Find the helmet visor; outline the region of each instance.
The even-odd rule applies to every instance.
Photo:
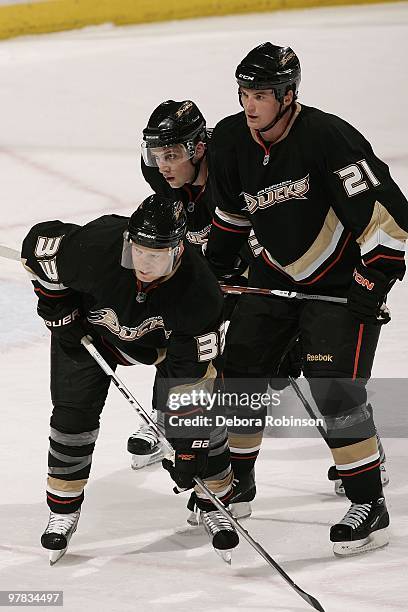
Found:
[[[143,142],[141,147],[143,160],[146,165],[150,167],[155,167],[159,168],[169,166],[175,166],[189,160],[194,156],[195,152],[194,144],[190,141],[185,143],[181,143],[160,147],[148,147],[147,143]]]
[[[173,269],[177,259],[180,250],[180,246],[161,248],[151,248],[131,241],[125,233],[123,244],[122,257],[121,265],[125,268],[134,270],[138,279],[144,282],[151,282],[161,277],[168,275]]]

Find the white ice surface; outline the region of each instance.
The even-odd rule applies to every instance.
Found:
[[[106,212],[129,213],[149,191],[139,172],[140,133],[153,107],[164,99],[195,99],[206,115],[209,125],[239,109],[233,75],[235,66],[247,50],[265,40],[293,46],[303,61],[302,101],[343,116],[367,135],[377,153],[387,161],[404,194],[408,194],[406,100],[408,92],[405,61],[408,56],[408,4],[401,4],[285,12],[123,28],[102,27],[35,38],[25,38],[0,43],[0,243],[17,249],[27,229],[38,221],[55,218],[82,223]],[[38,540],[47,519],[44,491],[49,414],[48,334],[37,317],[30,284],[18,263],[0,258],[1,483],[0,526],[0,589],[64,589],[65,610],[166,612],[299,611],[309,608],[244,541],[235,553],[231,569],[220,562],[202,534],[185,530],[185,496],[173,496],[167,475],[156,466],[137,473],[131,471],[125,442],[137,423],[131,409],[114,388],[109,394],[79,529],[64,560],[51,569]],[[347,505],[333,494],[325,476],[330,461],[326,447],[319,439],[266,439],[258,465],[258,495],[248,528],[302,588],[318,597],[327,612],[385,612],[408,609],[406,572],[408,548],[406,439],[386,439],[391,484],[386,494],[392,515],[392,539],[389,548],[356,559],[334,559],[328,539],[329,525],[342,516]],[[374,370],[376,377],[408,377],[407,284],[399,283],[390,296],[394,321],[384,330]],[[145,405],[150,405],[151,368],[121,368],[119,373]]]

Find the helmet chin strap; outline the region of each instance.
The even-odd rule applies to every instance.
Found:
[[[194,185],[194,184],[198,177],[201,167],[202,162],[206,156],[207,150],[206,148],[202,157],[195,162],[191,161],[192,164],[194,169],[194,173],[192,178],[189,182],[190,185]]]
[[[283,106],[283,102],[281,102],[280,105],[279,111],[275,119],[266,126],[262,128],[257,130],[260,134],[270,130],[270,129],[276,125],[276,124],[285,114],[292,106],[291,104],[287,106],[282,110]]]
[[[197,163],[192,162],[194,170],[194,174],[192,179],[190,182],[191,185],[194,184],[198,177],[199,171],[200,173],[201,163],[203,158],[202,158],[196,162]]]

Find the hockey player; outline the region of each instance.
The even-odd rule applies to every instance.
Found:
[[[51,391],[53,406],[48,464],[47,501],[50,511],[49,523],[41,539],[43,547],[50,550],[52,563],[62,556],[77,525],[91,466],[93,451],[99,431],[99,420],[107,395],[110,380],[79,342],[88,333],[112,368],[140,362],[157,366],[154,393],[155,408],[164,412],[164,424],[166,435],[175,449],[175,463],[165,459],[163,464],[180,489],[192,488],[194,475],[202,476],[212,491],[227,505],[232,493],[232,475],[226,429],[217,425],[216,419],[193,423],[194,416],[208,415],[202,393],[195,402],[193,391],[211,393],[217,373],[213,363],[222,344],[222,315],[223,299],[217,282],[207,265],[184,240],[186,229],[186,217],[182,203],[154,195],[147,198],[130,218],[113,215],[104,216],[83,226],[55,221],[41,223],[33,227],[23,242],[22,260],[31,277],[38,300],[38,312],[51,332]],[[231,550],[239,543],[237,533],[201,492],[196,491],[196,502],[201,511],[202,521],[215,549],[228,562]],[[177,403],[177,397],[182,390],[184,400]],[[189,393],[192,399],[189,405],[184,396]]]
[[[170,100],[160,103],[150,117],[143,133],[141,167],[144,178],[156,193],[183,201],[187,216],[187,239],[201,253],[207,242],[215,207],[211,183],[208,179],[208,150],[210,146],[212,130],[207,128],[205,119],[197,105],[191,100],[177,101]],[[132,469],[139,469],[162,459],[162,449],[151,429],[144,424],[128,439],[128,450],[132,455]],[[288,375],[299,377],[301,368],[300,342],[295,342],[279,364],[270,382],[273,389],[283,389]],[[241,263],[229,274],[223,278],[228,284],[244,285],[247,279],[239,275],[262,250],[252,230],[240,253]],[[247,453],[245,448],[241,448],[243,439],[237,436],[232,436],[232,461],[235,474],[241,476],[247,473],[245,457]],[[251,490],[239,504],[232,503],[233,513],[239,518],[250,515],[251,509],[249,502],[255,497],[255,485],[250,478]],[[344,495],[344,488],[335,466],[331,466],[328,476],[335,484],[335,492],[340,495]],[[385,468],[385,454],[380,445],[382,461],[381,467],[383,484],[388,484],[388,478]],[[231,301],[224,316],[229,319],[228,314],[232,312]]]
[[[251,267],[248,285],[329,296],[348,297],[347,305],[324,301],[287,299],[249,295],[242,296],[234,312],[227,335],[224,372],[226,390],[230,392],[249,384],[261,391],[265,390],[265,379],[273,361],[278,361],[293,337],[300,334],[303,351],[303,367],[315,401],[327,424],[328,443],[351,506],[345,517],[330,529],[335,554],[353,554],[385,545],[388,541],[387,529],[389,518],[382,491],[379,456],[371,407],[367,402],[366,383],[369,378],[381,327],[391,319],[384,302],[393,283],[405,275],[404,251],[408,228],[408,206],[405,198],[391,177],[387,166],[375,156],[369,143],[356,129],[338,117],[298,103],[297,98],[301,74],[300,63],[292,49],[267,42],[250,51],[236,69],[239,99],[244,111],[220,121],[212,133],[211,166],[217,206],[207,248],[208,261],[220,279],[234,268],[239,251],[252,227],[263,250]],[[254,446],[260,442],[261,433],[254,431]],[[244,410],[235,405],[235,410],[242,415]]]
[[[169,100],[160,104],[153,112],[143,133],[141,168],[145,179],[155,193],[171,198],[175,197],[183,202],[187,217],[187,230],[186,239],[201,252],[201,247],[207,242],[214,210],[214,205],[210,187],[207,181],[208,175],[207,152],[211,130],[207,130],[205,120],[201,112],[192,100],[177,101]]]
[[[191,100],[178,101],[168,100],[158,105],[151,115],[143,132],[141,167],[145,179],[156,193],[183,202],[187,220],[187,229],[186,238],[201,256],[203,246],[206,244],[214,212],[214,204],[208,174],[207,156],[211,133],[206,127],[205,119],[197,105]],[[144,424],[128,439],[128,450],[132,455],[132,468],[138,469],[159,461],[163,455],[163,450],[154,433]],[[248,475],[244,480],[239,478],[243,472],[242,457],[245,450],[235,444],[231,456],[233,470],[237,477],[234,482],[234,499],[240,499],[237,503],[231,502],[231,510],[238,519],[251,514],[250,501],[255,497],[255,485],[253,475]],[[228,303],[223,316],[227,319],[235,302],[228,297]],[[242,277],[238,273],[247,267],[245,263],[234,276],[238,284],[242,284]],[[245,258],[248,262],[251,257],[248,245],[245,245]],[[195,524],[196,518],[193,510],[188,520],[191,524]],[[194,494],[188,505],[190,509],[194,510]]]

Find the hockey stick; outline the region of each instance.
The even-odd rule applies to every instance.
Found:
[[[0,257],[1,257],[13,260],[20,261],[20,253],[16,250],[11,248],[4,245],[0,245]]]
[[[249,294],[273,296],[288,298],[303,299],[311,299],[339,303],[347,303],[347,298],[343,298],[319,295],[312,295],[300,293],[268,289],[238,286],[231,286],[223,284],[219,285],[224,294]],[[288,376],[289,381],[293,389],[303,405],[306,411],[312,419],[316,421],[316,416],[310,404],[302,392],[296,381],[292,376]],[[316,427],[323,439],[327,441],[327,433],[323,427],[316,423]]]
[[[172,456],[174,452],[173,448],[166,438],[164,434],[154,421],[145,411],[141,405],[115,373],[99,352],[91,341],[88,336],[84,336],[81,340],[81,343],[100,366],[108,376],[122,394],[133,407],[140,417],[154,432],[160,440],[167,448],[169,456]]]
[[[200,477],[194,477],[194,481],[200,490],[217,508],[222,514],[237,530],[247,541],[283,578],[295,591],[302,598],[312,607],[320,612],[324,612],[324,610],[316,598],[302,590],[288,575],[280,566],[264,549],[260,544],[253,539],[250,535],[231,514],[210,490]],[[174,450],[161,430],[145,411],[141,405],[110,367],[87,336],[84,336],[80,342],[100,366],[122,394],[135,410],[145,423],[151,427],[159,439],[167,448],[169,453],[173,454]]]
[[[296,292],[284,291],[261,288],[238,286],[233,285],[233,286],[220,283],[220,287],[223,293],[237,295],[244,294],[248,294],[272,296],[287,298],[304,299],[323,301],[347,304],[347,298],[345,298],[330,296],[307,294]]]
[[[316,419],[316,415],[311,406],[309,402],[301,390],[299,385],[293,377],[289,375],[288,377],[290,384],[304,407],[306,411],[313,420],[315,420],[316,425],[315,425],[323,439],[327,442],[327,433],[325,429],[320,425],[318,423]]]
[[[295,591],[303,599],[313,608],[321,612],[325,612],[318,600],[313,596],[307,593],[297,585],[283,569],[269,554],[259,543],[255,541],[252,537],[222,504],[219,500],[206,486],[200,478],[195,477],[195,481],[200,490],[207,495],[207,496],[224,516],[259,554],[265,559],[267,563],[275,569],[281,576]]]

